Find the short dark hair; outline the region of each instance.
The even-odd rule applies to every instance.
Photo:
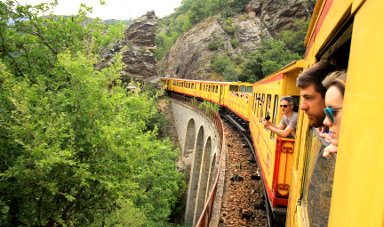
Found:
[[[338,69],[333,65],[327,62],[317,62],[317,63],[313,65],[307,69],[302,72],[297,79],[297,81],[296,86],[300,88],[305,88],[311,85],[312,84],[314,85],[315,91],[321,94],[323,98],[325,97],[326,89],[322,84],[323,79],[330,73]]]

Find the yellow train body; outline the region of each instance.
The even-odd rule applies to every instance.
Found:
[[[300,114],[292,174],[292,186],[288,206],[286,226],[329,226],[333,227],[384,226],[384,195],[381,188],[384,184],[384,147],[381,133],[383,126],[380,116],[384,110],[384,96],[380,94],[384,86],[381,68],[383,63],[384,43],[384,0],[328,0],[326,1],[317,1],[316,8],[307,35],[306,44],[307,48],[306,59],[306,68],[320,60],[330,62],[348,71],[342,119],[340,132],[338,153],[335,159],[328,159],[320,157],[321,152],[324,142],[319,139],[316,130],[309,129],[307,118],[304,113]]]
[[[254,146],[264,181],[269,200],[273,209],[286,206],[291,184],[291,171],[293,160],[293,150],[295,139],[281,138],[270,131],[265,129],[263,125],[259,122],[259,119],[269,117],[273,124],[278,125],[282,118],[282,114],[279,101],[282,96],[288,96],[299,97],[299,90],[295,85],[297,76],[301,73],[303,69],[304,61],[301,60],[290,64],[267,77],[259,81],[253,85],[253,101],[251,107],[249,126]],[[285,212],[280,210],[279,212]]]
[[[270,203],[275,212],[284,212],[284,206],[288,205],[286,216],[286,226],[298,227],[321,226],[339,227],[384,226],[384,194],[381,186],[384,186],[384,144],[381,133],[384,127],[380,116],[384,113],[384,97],[381,93],[384,86],[384,79],[381,67],[384,62],[384,0],[318,0],[309,26],[305,44],[307,49],[304,60],[294,62],[252,85],[239,82],[220,82],[198,81],[163,78],[164,86],[167,90],[200,98],[214,102],[226,107],[248,122],[252,138]],[[309,127],[309,121],[304,112],[299,110],[295,139],[280,138],[264,128],[258,118],[269,116],[274,124],[279,124],[282,114],[279,105],[279,99],[286,95],[297,97],[300,104],[299,89],[295,86],[297,76],[304,70],[319,61],[326,61],[348,71],[337,157],[324,159],[321,155],[326,142],[321,139],[317,130]]]

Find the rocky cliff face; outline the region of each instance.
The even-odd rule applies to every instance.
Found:
[[[123,57],[123,61],[126,65],[126,68],[124,70],[127,74],[137,78],[147,79],[156,76],[156,62],[153,53],[150,51],[155,48],[156,44],[155,40],[156,34],[156,30],[157,18],[154,11],[150,11],[145,15],[135,20],[135,21],[125,32],[125,43],[131,44],[127,50],[122,53]]]
[[[265,1],[255,0],[251,0],[246,7],[246,12],[250,15],[254,14],[256,18],[257,16],[262,21],[264,26],[274,35],[278,33],[283,30],[290,29],[296,19],[308,19],[311,15],[314,6],[307,1],[301,0],[273,0]]]
[[[224,30],[223,25],[218,22],[218,17],[212,17],[202,22],[195,26],[178,39],[167,55],[163,62],[159,65],[159,69],[163,72],[165,76],[195,79],[210,79],[219,80],[220,77],[215,78],[210,69],[210,63],[211,59],[214,54],[222,55],[230,53],[232,55],[238,55],[242,53],[242,50],[255,50],[260,43],[262,34],[269,34],[268,30],[264,29],[259,18],[235,18],[233,25],[237,28],[233,38]],[[218,50],[214,51],[210,50],[207,45],[212,42],[219,42],[221,46]],[[235,39],[239,40],[239,48],[232,47],[231,40]]]
[[[312,9],[306,5],[306,0],[271,0],[267,1],[255,0],[251,0],[245,9],[246,13],[238,15],[233,18],[233,30],[229,32],[225,23],[217,17],[208,18],[195,26],[178,39],[165,58],[157,67],[162,74],[162,76],[194,79],[215,80],[223,79],[210,71],[210,63],[213,55],[220,55],[241,56],[247,51],[253,51],[259,47],[263,37],[275,37],[280,31],[291,28],[296,19],[308,19],[311,15]],[[209,43],[220,42],[219,48],[213,51],[208,48]],[[240,42],[235,47],[230,41],[236,40]]]
[[[156,76],[156,62],[153,54],[151,51],[156,48],[156,43],[155,41],[157,25],[157,18],[153,10],[151,11],[141,17],[136,19],[126,30],[124,40],[115,45],[113,49],[109,50],[105,50],[103,54],[104,60],[98,67],[98,70],[108,66],[109,61],[114,57],[116,53],[123,51],[122,53],[123,59],[122,59],[126,66],[123,73],[122,80],[126,80],[126,76],[130,76],[146,80]]]

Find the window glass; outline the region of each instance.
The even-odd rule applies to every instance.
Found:
[[[230,85],[230,91],[233,91],[238,92],[238,86],[236,85]]]
[[[259,105],[259,112],[260,110],[259,114],[261,117],[265,117],[264,114],[263,110],[265,99],[265,94],[262,94],[261,97]]]
[[[243,92],[241,93],[246,92],[246,87],[244,86],[240,86],[240,92]]]
[[[271,101],[271,96],[272,98],[271,94],[267,94],[267,96],[265,108],[265,117],[269,116],[270,117],[271,113],[270,115]]]
[[[253,96],[252,107],[252,113],[255,114],[255,109],[256,97],[256,93],[253,93],[252,96]]]
[[[257,99],[256,108],[257,116],[260,117],[261,116],[260,113],[260,106],[262,105],[261,100],[261,95],[259,92],[257,95]]]
[[[280,96],[276,95],[274,96],[273,115],[271,118],[273,119],[271,119],[273,124],[276,125],[277,114],[279,106],[279,97]],[[271,139],[274,139],[275,137],[275,133],[271,133]]]
[[[330,157],[323,157],[322,154],[324,149],[328,144],[319,135],[317,129],[312,128],[307,139],[310,145],[308,147],[306,160],[308,164],[306,174],[303,195],[303,203],[308,219],[309,226],[328,226],[328,221],[331,201],[333,180],[335,164],[336,160],[334,156]]]
[[[273,111],[272,122],[275,126],[276,124],[277,114],[279,107],[279,96],[277,95],[275,95],[274,100],[274,106]]]

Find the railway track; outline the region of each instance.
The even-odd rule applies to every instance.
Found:
[[[252,144],[247,136],[247,129],[246,125],[239,123],[234,115],[222,113],[221,116],[224,121],[225,135],[227,142],[227,164],[225,186],[219,226],[272,226],[271,218],[269,214],[270,212],[266,203],[264,191],[253,149]]]

